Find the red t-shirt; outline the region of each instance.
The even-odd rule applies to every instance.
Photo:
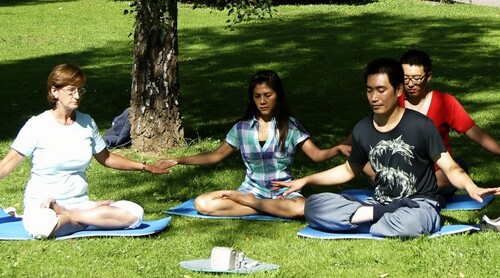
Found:
[[[454,130],[460,134],[464,133],[476,124],[475,123],[455,97],[447,93],[443,93],[433,89],[431,102],[426,116],[429,117],[437,128],[447,150],[451,156],[452,151],[449,138],[450,128]],[[399,103],[401,107],[405,108],[405,94],[402,94],[399,99]]]

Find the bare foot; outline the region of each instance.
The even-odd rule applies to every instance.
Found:
[[[283,194],[280,195],[275,198],[278,200],[286,200],[286,199],[283,195]]]
[[[57,215],[58,214],[62,214],[68,211],[66,208],[58,204],[55,199],[51,198],[49,198],[42,202],[40,207],[43,208],[49,208],[55,211]]]
[[[96,201],[96,206],[108,206],[113,203],[114,203],[114,200],[98,200],[100,201]]]
[[[18,217],[16,210],[14,207],[7,207],[9,208],[5,208],[4,211],[6,213],[13,217]]]
[[[49,198],[45,200],[40,204],[40,208],[50,208],[52,209],[54,203],[56,203],[55,199],[51,198]]]
[[[223,198],[227,198],[235,202],[245,206],[252,207],[254,206],[257,200],[257,199],[253,194],[249,193],[242,193],[235,191],[229,191],[221,194],[222,199]]]

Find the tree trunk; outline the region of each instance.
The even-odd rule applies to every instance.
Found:
[[[178,62],[177,5],[177,0],[135,0],[136,8],[136,22],[134,40],[134,63],[132,71],[131,106],[130,116],[132,144],[138,151],[149,152],[160,152],[179,145],[183,140],[184,132],[182,127],[178,101],[179,93],[177,60]]]

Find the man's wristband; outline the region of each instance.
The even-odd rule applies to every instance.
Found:
[[[146,163],[144,160],[142,163],[142,167],[141,171],[144,172],[146,171]]]

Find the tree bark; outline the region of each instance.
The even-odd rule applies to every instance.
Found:
[[[134,39],[134,63],[132,71],[131,106],[130,116],[132,145],[139,151],[148,152],[160,152],[180,145],[184,137],[184,131],[182,126],[179,105],[178,67],[177,0],[135,0],[136,8],[136,21]]]

